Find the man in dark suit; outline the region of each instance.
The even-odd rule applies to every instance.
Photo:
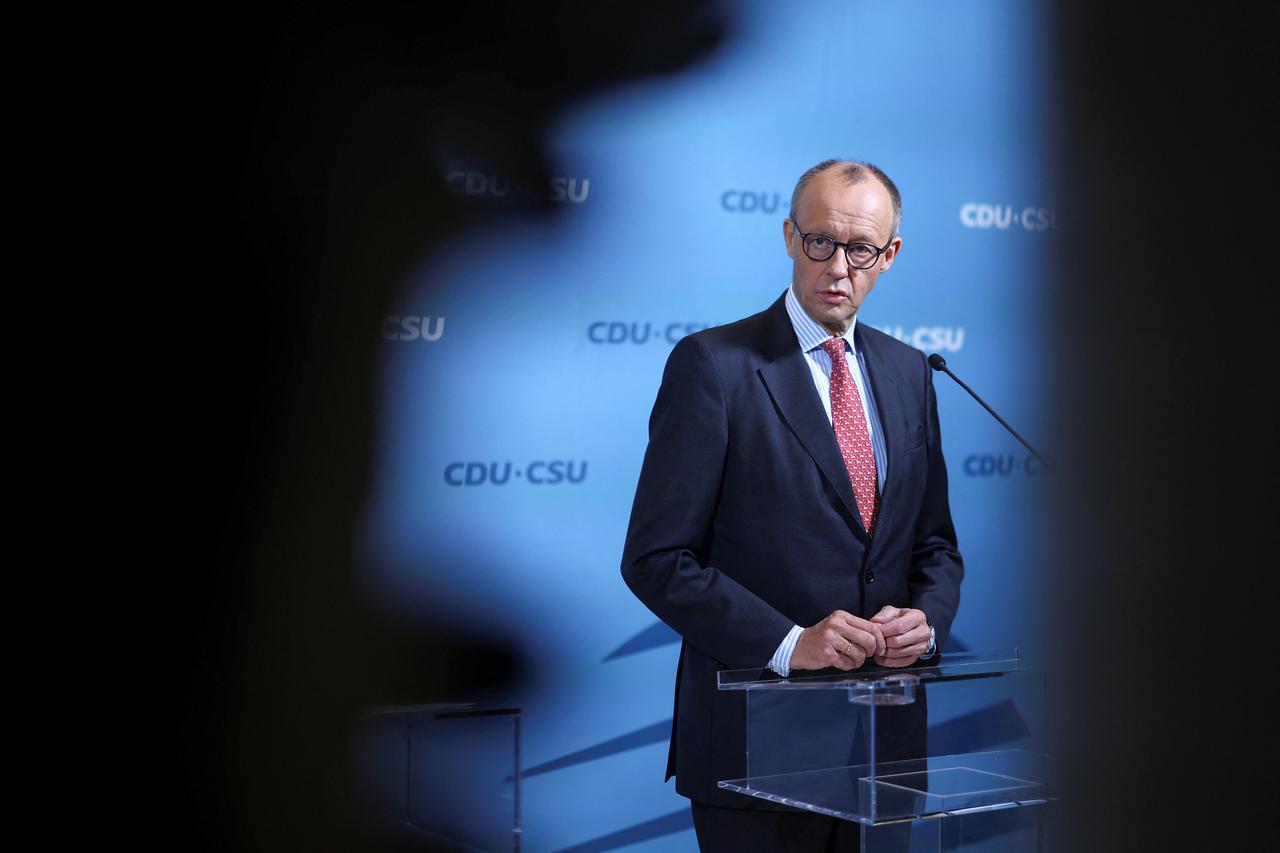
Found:
[[[650,439],[635,497],[622,563],[622,574],[635,595],[684,638],[677,677],[675,721],[667,773],[677,777],[676,790],[693,801],[694,823],[702,850],[823,850],[856,842],[856,825],[811,813],[790,811],[716,787],[717,781],[744,777],[745,730],[743,693],[717,690],[717,670],[769,667],[782,676],[796,670],[855,669],[870,661],[882,666],[907,666],[930,656],[944,643],[958,605],[963,570],[950,513],[931,371],[922,353],[856,321],[860,305],[900,252],[901,200],[896,186],[880,169],[865,163],[826,161],[805,172],[797,184],[782,232],[793,264],[792,285],[769,309],[743,320],[686,337],[671,352],[650,420]]]

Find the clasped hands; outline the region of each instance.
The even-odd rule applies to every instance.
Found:
[[[930,633],[925,614],[921,610],[887,605],[868,621],[838,609],[820,622],[803,630],[793,650],[790,665],[791,669],[811,670],[833,667],[844,671],[860,668],[869,656],[880,666],[899,667],[911,664],[927,651]]]

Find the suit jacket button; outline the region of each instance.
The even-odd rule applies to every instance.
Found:
[[[875,576],[873,572],[869,570],[867,570],[864,575],[864,579],[867,584],[875,583]]]

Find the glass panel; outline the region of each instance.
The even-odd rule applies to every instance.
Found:
[[[720,781],[721,788],[872,825],[1038,804],[1051,798],[1045,743],[1045,680],[1042,672],[1022,667],[1015,651],[952,654],[932,666],[781,678],[766,671],[732,671],[719,673],[719,689],[746,691],[746,778]]]
[[[1052,804],[1041,804],[1033,807],[1017,807],[981,810],[948,815],[944,818],[876,824],[861,825],[861,853],[1006,853],[1051,850]]]
[[[365,708],[356,722],[352,746],[354,796],[372,833],[398,842],[423,843],[496,851],[519,849],[518,709],[484,709],[468,704],[447,705],[389,706]]]

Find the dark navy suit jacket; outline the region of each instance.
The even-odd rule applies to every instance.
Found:
[[[963,569],[951,518],[931,370],[921,352],[861,323],[855,329],[856,346],[863,354],[884,431],[888,460],[875,538],[867,538],[836,440],[781,297],[765,312],[683,338],[671,352],[650,420],[648,444],[632,510],[622,563],[623,577],[636,596],[683,637],[676,687],[675,716],[667,775],[677,775],[677,792],[701,802],[740,807],[765,807],[765,803],[716,788],[716,781],[745,777],[744,692],[716,690],[719,669],[764,668],[793,624],[810,627],[838,608],[868,619],[887,604],[919,608],[932,620],[939,649],[945,644],[958,604]]]

